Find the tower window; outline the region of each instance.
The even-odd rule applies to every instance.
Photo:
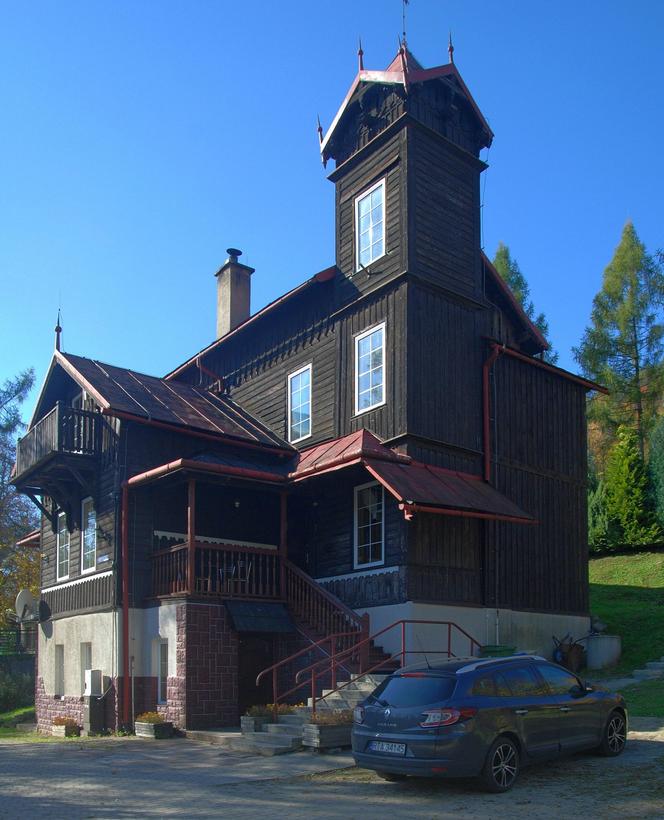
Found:
[[[355,201],[356,257],[358,270],[369,265],[385,253],[385,180],[383,179],[361,195]]]
[[[375,482],[355,487],[354,493],[355,545],[355,568],[382,565],[384,561],[384,488]]]

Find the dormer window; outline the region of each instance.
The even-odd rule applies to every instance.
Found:
[[[355,207],[356,252],[357,270],[366,267],[385,254],[385,180],[383,179],[355,199]]]

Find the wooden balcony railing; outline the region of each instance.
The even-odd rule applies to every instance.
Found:
[[[163,596],[189,593],[204,597],[280,600],[281,596],[280,561],[276,550],[197,542],[195,548],[195,577],[191,586],[188,576],[188,544],[179,544],[153,553],[153,596]]]
[[[109,449],[113,435],[107,422],[100,413],[70,408],[59,402],[53,409],[30,429],[17,443],[16,479],[53,453],[64,453],[88,456],[94,456]]]

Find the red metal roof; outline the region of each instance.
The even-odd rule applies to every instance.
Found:
[[[301,451],[296,468],[290,475],[291,480],[297,481],[310,476],[349,466],[354,463],[358,463],[365,458],[370,458],[381,461],[410,462],[410,457],[395,452],[382,444],[378,438],[368,430],[362,429],[354,433]]]
[[[418,462],[406,464],[364,459],[363,465],[403,506],[407,515],[410,507],[414,511],[444,512],[470,517],[479,517],[525,523],[536,523],[534,518],[478,476],[447,470]]]
[[[267,427],[225,395],[218,395],[202,388],[175,381],[169,382],[163,379],[67,353],[56,351],[54,360],[82,387],[89,392],[105,413],[127,415],[137,420],[165,424],[181,428],[185,432],[193,430],[294,453],[295,449],[276,435]]]

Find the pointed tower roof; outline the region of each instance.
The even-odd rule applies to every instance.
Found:
[[[385,70],[372,70],[360,68],[348,92],[321,143],[321,152],[324,163],[333,156],[331,147],[348,111],[357,95],[368,85],[387,86],[400,86],[406,95],[416,85],[442,79],[452,83],[471,108],[476,119],[481,135],[482,147],[490,145],[493,139],[493,133],[487,122],[463,80],[456,64],[452,62],[431,68],[425,69],[405,44],[401,43],[397,53]]]

